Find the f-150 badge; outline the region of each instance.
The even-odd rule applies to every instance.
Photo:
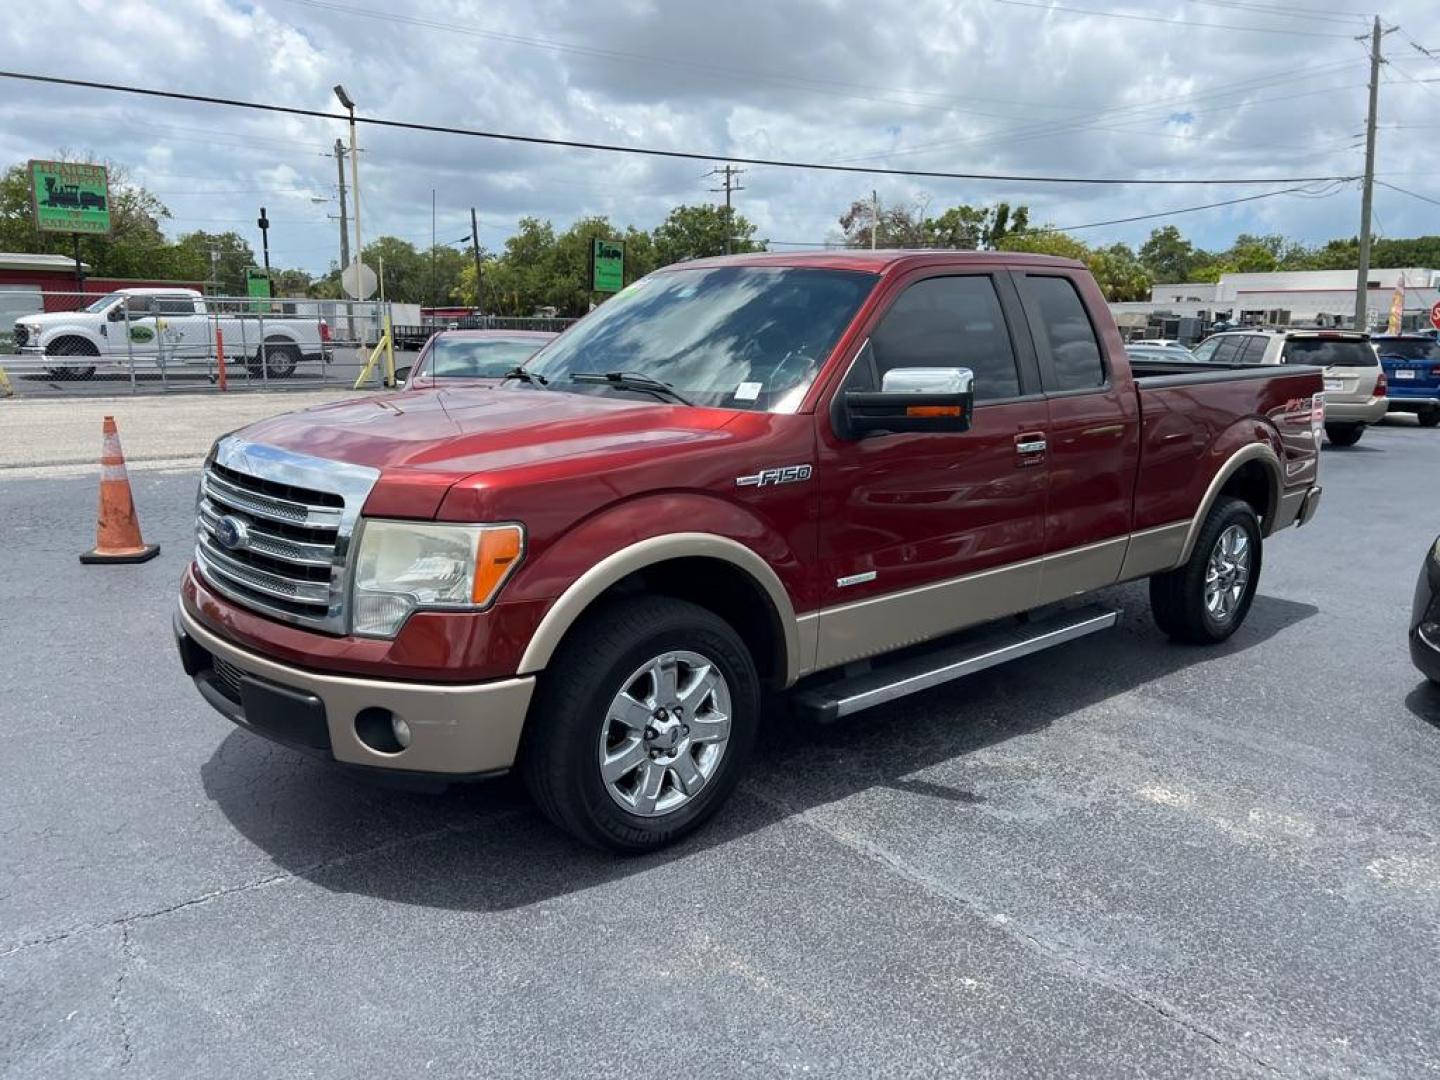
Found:
[[[813,470],[810,464],[801,464],[763,469],[755,474],[737,477],[735,482],[737,486],[753,486],[760,487],[804,481],[811,478]]]

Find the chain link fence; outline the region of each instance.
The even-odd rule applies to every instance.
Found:
[[[104,294],[27,290],[7,293],[0,307],[0,365],[16,395],[76,392],[158,392],[349,387],[355,384],[388,323],[393,327],[397,369],[409,366],[432,332],[453,328],[561,330],[574,320],[482,317],[430,318],[395,327],[396,315],[415,317],[415,307],[368,301],[199,296],[188,290],[147,289]],[[382,387],[383,367],[378,364],[368,377],[369,387]]]

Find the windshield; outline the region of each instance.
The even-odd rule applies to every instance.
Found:
[[[652,396],[638,389],[571,381],[575,374],[634,373],[663,381],[694,404],[770,412],[794,412],[839,336],[874,286],[876,276],[865,272],[786,267],[724,266],[660,271],[629,286],[540,353],[527,369],[548,379],[550,390]]]
[[[1375,342],[1382,357],[1389,359],[1432,361],[1440,361],[1440,342],[1422,339],[1383,339]]]
[[[472,338],[441,334],[435,338],[426,357],[416,373],[438,378],[499,378],[526,361],[546,342],[542,339],[534,338]]]
[[[86,313],[97,313],[104,310],[120,299],[120,294],[116,293],[102,295],[83,309]]]
[[[1291,338],[1285,346],[1285,362],[1326,367],[1377,367],[1378,363],[1373,347],[1367,341],[1351,339],[1325,338]]]

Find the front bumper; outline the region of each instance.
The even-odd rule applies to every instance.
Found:
[[[1437,587],[1440,575],[1440,541],[1436,540],[1417,579],[1412,605],[1409,634],[1410,653],[1415,666],[1431,680],[1440,683],[1440,591]]]
[[[1373,424],[1379,422],[1389,410],[1389,399],[1385,397],[1373,397],[1364,402],[1342,401],[1334,401],[1327,397],[1325,403],[1325,423],[1356,423]]]
[[[531,676],[464,685],[380,680],[318,673],[276,662],[229,643],[202,626],[181,605],[175,613],[174,628],[183,666],[207,701],[231,721],[255,733],[312,754],[347,764],[402,774],[426,774],[448,781],[500,773],[513,766],[535,681]],[[362,712],[371,717],[388,713],[404,720],[412,732],[409,747],[384,753],[363,741],[357,728]]]

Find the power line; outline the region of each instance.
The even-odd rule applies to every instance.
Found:
[[[1037,9],[1055,13],[1106,17],[1204,29],[1223,29],[1235,31],[1269,33],[1318,38],[1350,38],[1348,34],[1295,30],[1287,28],[1223,24],[1171,19],[1138,14],[1059,6],[1030,0],[993,0],[1004,5]]]
[[[1370,14],[1340,12],[1332,10],[1285,5],[1277,5],[1255,2],[1255,0],[1191,0],[1195,2],[1225,8],[1267,14],[1275,17],[1303,19],[1309,21],[1316,20],[1353,26],[1357,20],[1367,20]]]
[[[1435,205],[1440,206],[1440,199],[1429,197],[1389,183],[1378,179],[1374,182],[1380,186],[1404,194],[1421,201]]]
[[[373,127],[478,138],[517,143],[664,158],[716,162],[736,162],[749,165],[819,171],[944,179],[1102,186],[1144,185],[1149,186],[1238,186],[1260,184],[1326,182],[1342,178],[1336,176],[1237,178],[1097,178],[949,172],[830,164],[783,159],[756,158],[514,134],[379,118],[356,116],[355,122]],[[349,114],[118,84],[0,70],[0,78],[139,95],[149,97],[348,122]]]

